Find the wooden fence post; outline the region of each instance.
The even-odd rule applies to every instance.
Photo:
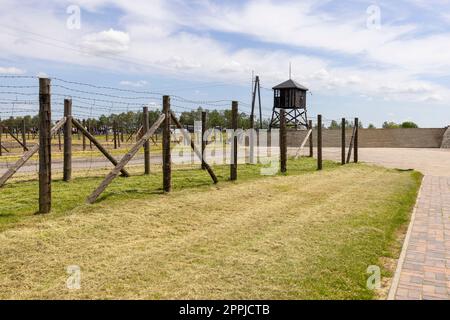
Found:
[[[58,134],[57,132],[58,138],[58,148],[60,152],[62,149],[61,133],[61,130],[58,130]]]
[[[149,175],[150,173],[150,143],[147,139],[144,145],[144,159],[145,175]],[[143,110],[143,128],[144,136],[149,130],[149,118],[148,107],[144,107]]]
[[[91,121],[89,119],[87,122],[88,131],[91,135],[92,133]],[[92,141],[89,141],[89,146],[91,151],[93,149],[92,146]]]
[[[82,135],[82,143],[83,151],[87,150],[86,149],[86,139],[85,135]],[[83,128],[86,128],[86,121],[84,118],[82,122]]]
[[[121,128],[120,124],[117,124],[116,131],[117,129],[117,142],[118,148],[121,148]]]
[[[51,212],[51,87],[51,80],[46,78],[39,78],[39,100],[40,104],[39,117],[39,182],[39,213],[43,214]]]
[[[231,122],[233,131],[232,147],[231,154],[230,175],[230,179],[231,181],[235,181],[237,180],[237,176],[238,154],[238,139],[236,134],[238,127],[238,102],[233,100],[232,105],[232,118]]]
[[[323,169],[322,152],[322,115],[318,115],[317,131],[318,135],[317,146],[318,170],[322,170]]]
[[[23,150],[26,151],[28,150],[26,144],[27,146],[26,137],[26,129],[25,120],[22,120],[22,136]]]
[[[309,140],[309,157],[312,158],[314,157],[314,153],[313,140],[313,132],[311,132]],[[313,124],[312,120],[309,120],[309,129],[312,130],[313,130]]]
[[[1,149],[3,149],[2,140],[3,128],[1,124],[1,118],[0,121],[0,156],[4,155],[3,154],[3,150]]]
[[[66,121],[64,129],[64,160],[63,179],[66,183],[71,180],[72,170],[72,100],[68,99],[64,99],[64,116],[66,117]]]
[[[171,132],[170,127],[171,123],[170,104],[170,96],[163,96],[163,113],[165,117],[163,125],[163,188],[164,192],[170,192],[172,187],[171,178]]]
[[[346,164],[346,119],[344,118],[342,118],[341,129],[341,164],[344,165]]]
[[[357,158],[359,157],[358,150],[358,142],[359,124],[359,118],[355,118],[355,129],[354,146],[354,162],[357,163],[358,163],[359,159]]]
[[[118,148],[117,129],[117,122],[115,121],[113,121],[113,133],[114,145],[114,149],[117,149]]]
[[[204,159],[205,152],[206,146],[205,134],[207,130],[206,131],[207,114],[204,110],[202,113],[202,120],[201,118],[202,123],[201,140],[201,145],[202,159],[201,157],[202,164],[201,166],[202,170],[206,170],[206,167]]]
[[[280,147],[280,165],[281,173],[286,173],[287,171],[287,140],[286,119],[285,110],[281,108],[280,113],[280,135],[279,139]]]

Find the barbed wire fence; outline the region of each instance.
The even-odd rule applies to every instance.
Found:
[[[148,109],[149,122],[154,124],[162,114],[164,93],[117,88],[51,78],[51,89],[48,94],[51,104],[51,123],[57,127],[51,130],[51,166],[53,178],[62,178],[66,175],[65,126],[63,122],[67,122],[66,105],[70,100],[71,111],[70,115],[74,124],[71,134],[71,167],[74,177],[100,176],[116,167],[118,163],[132,152],[144,134],[144,107]],[[40,134],[39,130],[40,86],[38,77],[0,75],[0,176],[10,173],[6,180],[0,179],[0,188],[13,174],[15,179],[34,180],[38,178],[40,162],[38,151]],[[196,147],[187,140],[196,139],[194,133],[198,134],[200,121],[200,138],[202,129],[206,124],[206,114],[217,112],[226,119],[226,124],[220,127],[208,125],[221,132],[222,145],[231,145],[234,141],[224,139],[223,131],[233,125],[237,129],[246,126],[242,123],[237,123],[237,119],[247,119],[253,105],[242,101],[220,100],[195,100],[176,95],[170,95],[170,109],[175,122],[187,114],[191,117],[182,127],[176,127],[172,122],[171,137],[174,150],[183,160],[178,167],[184,169],[203,167],[202,161],[196,161],[196,155],[191,149]],[[161,173],[164,153],[162,128],[158,128],[149,139],[152,170]],[[127,163],[127,170],[142,174],[145,161],[145,153],[140,149]],[[313,116],[308,129],[315,128],[318,132],[319,121],[321,128],[339,128],[339,120],[326,119]],[[314,140],[313,130],[309,132],[311,149],[301,151],[301,156],[311,156]],[[219,174],[225,177],[231,172],[225,166],[221,166]],[[269,121],[273,110],[263,109],[263,117]],[[232,114],[231,105],[235,102],[241,117]],[[353,132],[348,151],[352,150],[356,132]],[[201,138],[193,144],[204,148]],[[226,148],[222,148],[222,158],[227,158]],[[349,128],[356,127],[353,123],[348,122],[344,125]],[[244,152],[244,163],[247,163],[248,154]],[[190,133],[189,137],[185,136],[184,128]],[[302,139],[302,146],[306,145],[306,139]],[[316,154],[321,161],[322,155]],[[245,140],[245,135],[238,138]],[[319,149],[318,140],[315,147]],[[248,142],[243,143],[248,147]],[[128,172],[123,169],[124,174]]]

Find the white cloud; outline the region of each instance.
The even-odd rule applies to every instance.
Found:
[[[120,82],[120,85],[124,86],[139,87],[143,87],[147,85],[148,83],[147,81],[143,80],[135,81],[131,81],[125,80]]]
[[[450,100],[450,88],[419,79],[422,73],[447,74],[450,69],[450,33],[423,36],[419,39],[410,36],[418,27],[410,24],[386,25],[384,18],[382,31],[368,30],[365,26],[366,13],[363,9],[360,15],[354,13],[345,19],[338,15],[332,16],[316,10],[316,1],[250,1],[245,4],[233,2],[221,3],[204,0],[193,3],[180,1],[144,0],[127,1],[111,0],[90,0],[66,1],[80,4],[84,10],[101,11],[103,6],[118,7],[123,14],[117,23],[119,31],[93,21],[83,21],[81,32],[71,32],[65,28],[65,15],[58,16],[53,10],[44,10],[45,6],[32,10],[22,5],[17,11],[17,1],[3,0],[8,6],[0,14],[5,24],[12,25],[57,39],[64,39],[64,43],[38,38],[40,42],[32,41],[33,36],[19,32],[0,33],[0,51],[3,57],[17,56],[90,66],[123,72],[148,73],[163,73],[168,76],[196,79],[225,81],[236,84],[247,84],[250,72],[254,70],[260,75],[264,86],[269,87],[288,78],[288,62],[293,62],[293,78],[310,87],[312,91],[333,95],[362,95],[392,100],[421,101],[427,97],[434,103]],[[228,42],[214,38],[209,31],[219,31],[249,36],[252,41],[264,41],[269,47],[232,47]],[[277,49],[279,43],[295,48],[307,48],[322,55],[304,54],[292,50]],[[332,60],[337,51],[351,62],[338,65]],[[54,6],[61,3],[57,0],[48,0]],[[32,21],[42,21],[38,25]]]
[[[21,75],[26,73],[26,71],[15,67],[0,67],[0,74],[17,75]]]
[[[427,96],[421,100],[424,102],[439,102],[444,100],[442,96],[438,94],[432,94],[428,96]]]
[[[130,42],[130,37],[128,33],[120,31],[117,31],[113,29],[108,30],[90,34],[84,36],[81,42],[81,47],[91,53],[98,54],[118,54],[127,52],[129,50]]]

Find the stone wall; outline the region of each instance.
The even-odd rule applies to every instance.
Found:
[[[422,129],[359,129],[359,146],[362,148],[441,148],[444,138],[444,134],[447,128],[440,128]],[[341,130],[337,130],[323,129],[323,147],[340,147],[341,143]],[[288,131],[288,147],[299,147],[306,135],[306,131]],[[346,129],[347,145],[349,144],[352,134],[352,129]],[[316,145],[317,137],[317,133],[315,129],[313,133],[314,141],[314,145]],[[449,138],[450,145],[450,132],[448,132]]]

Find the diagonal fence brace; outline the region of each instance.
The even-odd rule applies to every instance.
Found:
[[[35,145],[24,154],[12,167],[8,169],[8,170],[0,179],[0,187],[3,187],[6,182],[28,161],[35,153],[39,151],[39,144]],[[66,118],[65,117],[59,121],[51,130],[51,134],[55,133],[63,127],[66,122]]]
[[[146,141],[150,139],[150,138],[159,127],[165,119],[165,115],[163,113],[158,119],[152,126],[149,130],[132,148],[121,160],[111,172],[107,176],[104,180],[94,192],[87,198],[87,203],[93,204],[109,185],[119,174],[125,166],[136,154],[144,145]]]

